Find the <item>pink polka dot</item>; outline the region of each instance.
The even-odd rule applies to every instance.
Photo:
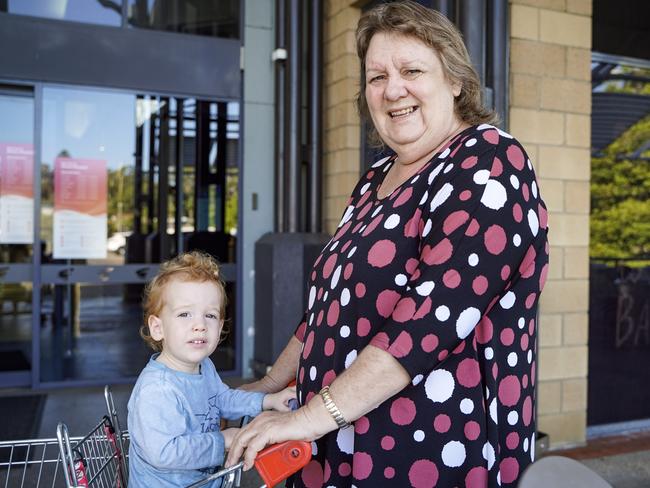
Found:
[[[470,218],[469,213],[463,210],[457,210],[459,211],[452,212],[445,220],[443,224],[443,231],[445,235],[449,235],[452,233],[462,225]]]
[[[450,353],[446,350],[441,350],[438,354],[438,361],[441,362],[445,360],[449,354]]]
[[[522,378],[522,386],[523,388],[527,388],[528,386],[528,375],[526,374],[524,374]]]
[[[459,286],[461,281],[461,277],[459,273],[454,269],[449,269],[444,273],[443,278],[443,282],[447,288],[453,289]]]
[[[353,233],[357,233],[363,227],[364,223],[365,222],[361,221],[356,224],[352,231]]]
[[[311,352],[314,342],[314,331],[312,330],[308,335],[304,345],[303,352],[302,357],[303,355],[303,359],[307,359],[309,356]]]
[[[434,246],[425,245],[422,251],[422,259],[426,264],[433,265],[441,264],[447,261],[451,256],[453,251],[453,247],[449,239],[444,238]]]
[[[338,471],[340,476],[342,477],[346,477],[350,475],[352,471],[351,465],[346,462],[344,462],[339,465]]]
[[[365,337],[369,333],[371,329],[371,325],[369,320],[363,317],[357,320],[357,335],[361,337]]]
[[[384,477],[388,479],[392,479],[395,475],[395,469],[392,467],[386,467],[384,470]]]
[[[311,277],[311,281],[314,281],[316,278],[316,272],[315,270],[313,271],[312,272],[310,276]]]
[[[342,246],[341,251],[341,252],[345,252],[348,249],[352,242],[353,241],[349,240]]]
[[[504,249],[506,245],[506,234],[504,230],[500,225],[494,224],[487,229],[484,235],[484,243],[486,248],[491,254],[496,255],[500,254]]]
[[[534,319],[530,319],[528,329],[528,331],[531,336],[534,334],[535,330],[535,321]]]
[[[409,237],[414,237],[418,236],[421,217],[422,212],[419,207],[414,213],[412,217],[407,221],[404,227],[404,236],[408,238]]]
[[[326,482],[330,479],[331,473],[331,468],[329,463],[328,460],[325,460],[324,475],[324,481]]]
[[[360,220],[370,211],[372,207],[372,203],[367,203],[358,213],[356,217],[356,220]],[[365,197],[369,196],[370,192],[366,192]],[[357,204],[358,207],[361,204]]]
[[[368,253],[368,263],[375,267],[380,268],[385,267],[393,261],[396,253],[396,247],[395,242],[385,239],[376,242],[371,248]]]
[[[437,336],[433,334],[427,334],[421,341],[421,347],[426,353],[433,351],[438,345],[439,341]]]
[[[536,379],[535,373],[536,367],[536,363],[534,360],[531,365],[531,385],[535,386],[535,377]]]
[[[510,276],[510,272],[511,272],[509,265],[504,265],[501,270],[500,277],[505,281]]]
[[[303,383],[304,379],[304,376],[305,372],[304,367],[301,367],[299,371],[299,382],[302,383]]]
[[[344,269],[343,276],[345,280],[348,280],[350,277],[352,273],[353,269],[353,265],[352,263],[348,263],[345,267]]]
[[[500,462],[499,468],[501,475],[501,480],[502,484],[506,484],[514,482],[518,478],[519,472],[519,465],[517,460],[513,457],[507,457]]]
[[[399,195],[399,196],[395,201],[393,205],[394,207],[398,207],[402,205],[408,201],[411,197],[413,192],[413,187],[409,186],[403,190]]]
[[[504,328],[501,332],[500,337],[501,343],[506,346],[509,346],[513,344],[514,340],[514,331],[510,328]]]
[[[473,280],[472,284],[472,288],[476,295],[483,295],[487,291],[488,285],[488,281],[486,277],[482,275],[479,275]]]
[[[528,202],[530,197],[529,192],[529,188],[527,184],[525,183],[523,183],[521,188],[522,190],[522,194],[525,201]]]
[[[382,317],[387,318],[390,316],[397,302],[400,298],[400,294],[392,290],[385,290],[380,292],[377,298],[376,303],[376,307],[378,312]]]
[[[542,229],[546,229],[548,225],[548,214],[546,208],[545,208],[540,204],[538,204],[538,208],[539,222],[540,226]]]
[[[513,206],[513,217],[516,222],[519,223],[522,221],[523,217],[523,212],[521,206],[517,203],[516,202]]]
[[[357,285],[355,287],[355,295],[359,298],[363,298],[361,297],[365,296],[366,290],[366,288],[364,284],[362,283],[357,283]]]
[[[392,402],[390,409],[390,416],[394,423],[398,425],[409,425],[414,420],[416,413],[415,403],[411,400],[407,398],[398,398]]]
[[[380,440],[381,447],[385,450],[391,450],[393,449],[395,445],[395,441],[393,437],[388,435],[385,436]]]
[[[516,145],[510,145],[506,151],[506,155],[510,163],[518,170],[522,170],[524,166],[524,155],[521,149]]]
[[[432,301],[430,297],[427,297],[417,311],[413,316],[413,320],[418,320],[424,318],[428,315],[431,310],[432,305]]]
[[[476,156],[471,156],[467,158],[461,163],[461,168],[465,169],[469,169],[476,165],[478,161],[478,157]]]
[[[371,194],[371,192],[370,191],[366,191],[361,197],[355,205],[356,208],[359,208],[364,205],[366,201],[367,201]]]
[[[440,414],[435,417],[434,422],[434,429],[439,433],[445,433],[449,430],[451,425],[451,421],[449,416],[445,414]]]
[[[480,229],[480,225],[479,225],[477,220],[476,219],[472,219],[465,232],[465,236],[472,237],[476,235]]]
[[[336,373],[332,370],[328,370],[323,376],[322,382],[322,386],[320,387],[328,386],[333,382],[336,377]]]
[[[415,309],[416,305],[414,300],[410,297],[406,297],[399,300],[393,312],[392,317],[396,322],[402,323],[411,320],[415,313]]]
[[[481,431],[480,426],[477,422],[472,420],[467,422],[464,427],[464,434],[468,440],[476,440],[479,436]]]
[[[406,331],[402,331],[388,349],[388,350],[394,357],[398,358],[405,357],[411,350],[413,346],[411,335]]]
[[[356,434],[364,434],[369,430],[370,424],[368,419],[366,416],[362,416],[354,422],[354,429]]]
[[[417,268],[419,262],[417,259],[413,258],[409,258],[406,263],[405,265],[405,269],[408,274],[412,275]]]
[[[332,272],[334,269],[337,259],[337,254],[332,254],[326,261],[323,267],[323,276],[326,280],[327,279],[331,276]]]
[[[324,349],[325,355],[329,357],[330,356],[334,353],[335,347],[335,342],[332,338],[328,338],[325,343]]]
[[[510,432],[506,437],[506,446],[511,450],[512,450],[516,449],[519,443],[519,436],[517,432]]]
[[[317,293],[317,298],[319,301],[322,297],[324,293],[324,289],[321,287],[319,289]]]
[[[532,400],[530,396],[527,396],[524,400],[523,404],[522,413],[522,420],[525,426],[529,426],[532,418],[532,410],[533,412],[532,404]]]
[[[519,271],[523,278],[528,278],[534,274],[535,269],[535,265],[536,253],[532,244],[527,250],[527,251],[519,266]]]
[[[372,458],[368,453],[362,452],[355,452],[353,455],[353,471],[352,473],[354,478],[359,480],[363,480],[369,477],[373,467],[373,463]]]
[[[495,380],[498,376],[498,363],[495,362],[492,367],[492,375]]]
[[[539,282],[539,288],[540,292],[544,287],[547,279],[548,273],[548,268],[549,270],[548,264],[545,264],[542,269],[540,273]]]
[[[500,160],[496,157],[495,156],[490,172],[490,176],[495,177],[497,177],[501,175],[503,171],[503,166]]]
[[[316,460],[312,460],[304,467],[301,473],[302,480],[307,488],[319,488],[323,485],[324,477],[323,470],[321,466]]]
[[[328,309],[327,316],[327,323],[330,327],[336,325],[339,317],[340,307],[338,300],[333,300],[330,305]]]
[[[469,190],[463,190],[459,195],[459,199],[462,201],[466,201],[470,199],[472,195],[472,192]]]
[[[415,488],[432,488],[436,486],[439,475],[437,467],[432,461],[421,459],[422,460],[415,461],[409,470],[408,476],[412,487]]]
[[[498,389],[498,397],[502,404],[506,406],[515,406],[519,400],[521,393],[520,383],[518,377],[514,375],[508,375],[500,381]]]
[[[369,235],[380,223],[383,218],[383,214],[379,214],[381,215],[376,216],[373,220],[366,228],[362,233],[362,236],[365,237]]]
[[[321,325],[321,324],[323,320],[324,315],[324,311],[322,310],[320,310],[317,317],[317,326]]]
[[[488,142],[492,144],[497,144],[499,140],[499,135],[496,129],[490,129],[485,131],[484,131],[482,135],[484,139]]]
[[[487,316],[482,318],[482,319],[476,327],[475,330],[475,336],[477,340],[480,344],[485,344],[491,340],[493,335],[493,325],[490,319]]]
[[[487,468],[480,466],[471,469],[465,478],[465,488],[485,488],[488,484],[488,477]]]
[[[529,344],[529,336],[526,334],[521,335],[520,344],[522,351],[527,351]]]
[[[528,295],[525,301],[525,305],[526,309],[531,309],[533,306],[535,302],[537,297],[536,293],[532,293]]]
[[[337,240],[341,238],[349,229],[351,227],[352,223],[353,222],[349,221],[340,228],[334,236],[333,240]]]
[[[478,362],[472,358],[466,358],[460,362],[457,368],[456,373],[458,381],[461,385],[471,389],[480,383],[480,370]]]

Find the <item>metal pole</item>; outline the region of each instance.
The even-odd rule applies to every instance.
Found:
[[[309,50],[310,54],[309,85],[309,163],[310,167],[309,176],[309,209],[308,232],[320,232],[322,227],[322,212],[321,208],[322,202],[321,179],[322,155],[322,35],[322,2],[318,0],[312,0],[310,4],[310,29]]]
[[[301,118],[302,102],[301,50],[302,8],[303,2],[299,0],[289,0],[288,20],[289,28],[289,48],[288,52],[289,68],[288,99],[288,156],[288,171],[287,180],[289,184],[286,192],[288,196],[287,202],[288,232],[300,232],[301,172],[302,153],[301,134],[302,122]]]
[[[432,7],[440,12],[453,22],[455,22],[456,18],[455,0],[435,0]]]
[[[183,233],[182,228],[183,206],[183,193],[184,143],[184,99],[178,98],[176,101],[176,133],[175,176],[175,186],[176,190],[175,199],[175,221],[176,243],[176,253],[181,254],[184,250]]]
[[[506,129],[508,125],[508,77],[509,73],[508,64],[509,53],[508,52],[508,39],[509,35],[508,28],[508,6],[506,0],[491,0],[489,5],[487,26],[488,24],[489,50],[487,73],[488,77],[487,81],[493,90],[493,108],[499,113],[501,120],[501,126]]]
[[[285,96],[286,82],[286,65],[284,59],[277,59],[275,63],[275,146],[275,222],[274,229],[277,233],[286,231],[285,206],[285,182],[286,178],[285,167],[286,146],[285,141],[285,132],[286,100]],[[286,0],[276,0],[276,30],[275,35],[276,49],[286,49]]]
[[[470,57],[482,83],[485,83],[485,31],[486,9],[485,0],[465,0],[459,4],[459,25],[465,41]]]

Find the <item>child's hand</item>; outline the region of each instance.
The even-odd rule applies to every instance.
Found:
[[[263,402],[263,409],[266,410],[272,410],[271,409],[283,412],[287,412],[291,410],[289,402],[296,399],[296,390],[295,385],[284,389],[279,392],[265,395]]]
[[[225,450],[229,450],[232,443],[235,437],[240,430],[239,428],[226,428],[228,429],[223,429],[221,432],[224,438],[225,444]]]

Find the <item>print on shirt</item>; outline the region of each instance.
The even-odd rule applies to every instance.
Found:
[[[209,406],[207,412],[203,414],[196,414],[196,416],[203,419],[201,426],[201,433],[214,432],[219,431],[220,424],[220,419],[219,410],[217,406],[217,395],[213,395],[215,396],[210,397],[208,401]]]

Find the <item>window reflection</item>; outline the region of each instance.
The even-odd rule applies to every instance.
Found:
[[[46,18],[113,26],[121,26],[122,0],[8,0],[8,2],[0,1],[0,10],[12,14],[25,15]]]

